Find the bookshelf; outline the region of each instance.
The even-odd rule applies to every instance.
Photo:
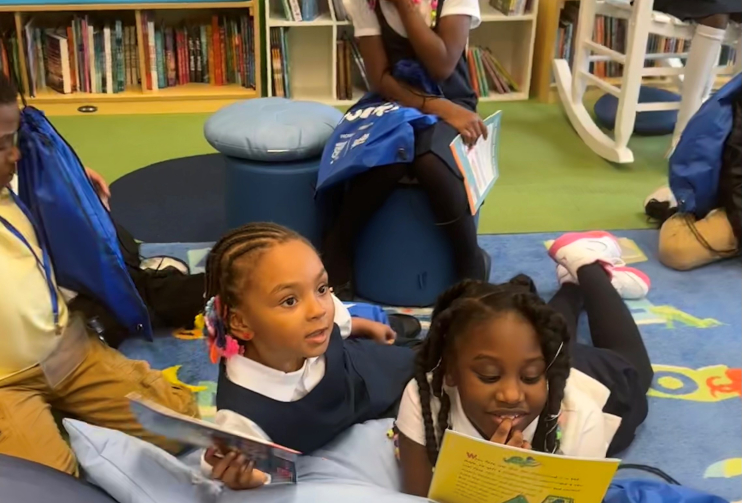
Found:
[[[557,98],[556,86],[553,82],[552,73],[552,66],[558,41],[562,13],[567,5],[577,10],[580,0],[542,0],[539,5],[537,28],[531,88],[531,95],[541,102],[554,102]],[[682,53],[687,41],[668,39],[651,34],[647,52]],[[600,68],[596,75],[612,85],[616,86],[621,84],[621,66],[614,63],[614,68]],[[664,87],[676,90],[674,80],[660,77],[644,77],[645,82],[657,87]],[[602,37],[609,37],[611,28],[606,28],[609,21],[604,21],[602,25],[596,25],[597,40],[603,44]],[[720,65],[730,65],[733,57],[727,46],[722,51]],[[718,75],[713,86],[717,88],[725,84],[730,78],[725,75]],[[629,21],[620,21],[625,27]],[[573,21],[576,28],[576,14]],[[622,46],[618,52],[623,52]],[[600,23],[599,19],[595,21]]]
[[[316,2],[318,16],[310,21],[288,20],[284,13],[284,0],[265,0],[264,16],[266,31],[266,39],[264,44],[266,67],[266,95],[274,96],[274,76],[282,70],[274,61],[275,52],[272,45],[284,50],[285,54],[278,54],[277,59],[285,58],[288,71],[288,85],[276,84],[281,88],[288,87],[290,98],[317,101],[336,106],[350,106],[365,93],[365,87],[359,70],[350,57],[350,75],[352,100],[339,98],[338,86],[348,81],[348,71],[340,60],[344,54],[338,52],[338,39],[352,39],[353,29],[350,21],[346,20],[342,7],[342,0],[308,0]],[[505,15],[491,6],[487,0],[480,0],[482,24],[470,33],[469,45],[488,49],[509,74],[517,85],[517,91],[500,94],[492,93],[479,99],[483,102],[523,100],[528,99],[531,80],[531,68],[536,30],[536,23],[539,0],[531,0],[525,14],[519,15]]]
[[[14,63],[28,104],[44,110],[49,115],[78,115],[82,106],[94,106],[99,114],[164,113],[212,112],[234,101],[261,96],[261,43],[258,0],[238,1],[197,2],[0,5],[0,28],[4,42],[10,50],[10,39],[15,37]],[[93,73],[78,73],[77,65],[88,58],[85,52],[75,52],[73,40],[68,40],[70,74],[74,72],[72,92],[65,94],[44,85],[49,75],[48,68],[39,68],[39,54],[47,55],[50,30],[58,30],[62,35],[74,33],[75,41],[80,41],[79,30],[82,18],[101,36],[93,40],[94,53],[99,54],[100,62],[92,58],[92,67],[103,74],[103,86],[91,84]],[[219,20],[217,26],[236,42],[229,56],[232,64],[216,86],[213,63],[208,65],[208,55],[214,51],[213,42],[218,40],[205,38],[206,28],[215,19]],[[147,85],[145,75],[155,76],[147,68],[150,56],[145,43],[148,34],[147,20],[157,29],[156,41],[162,44],[155,56],[155,66],[166,80]],[[168,32],[166,28],[170,30],[174,69],[168,68],[167,53]],[[39,36],[38,42],[30,57],[26,41]],[[117,22],[121,25],[121,39],[111,35]],[[120,66],[116,66],[116,47],[123,54]],[[114,84],[106,88],[105,79],[113,75]],[[34,96],[29,95],[33,79],[37,83]],[[183,32],[182,46],[178,45],[179,31]],[[88,89],[78,90],[82,81],[87,83]],[[244,20],[244,24],[234,29],[230,26]],[[197,56],[199,72],[194,74],[195,63]],[[107,52],[101,52],[102,43],[107,46]],[[36,68],[32,78],[28,67]]]

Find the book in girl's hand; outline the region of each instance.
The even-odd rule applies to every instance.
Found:
[[[451,142],[450,147],[455,161],[464,178],[471,214],[475,215],[489,192],[499,177],[498,159],[499,145],[499,136],[501,117],[500,110],[483,120],[488,132],[487,138],[480,137],[472,147],[467,146],[459,135]]]
[[[618,459],[594,459],[576,458],[521,449],[467,436],[448,429],[445,433],[428,497],[431,501],[444,503],[601,503],[620,462]]]
[[[270,476],[270,484],[293,484],[297,483],[296,462],[299,452],[267,441],[267,437],[257,425],[253,423],[254,435],[249,435],[233,432],[202,420],[185,416],[144,398],[138,394],[132,393],[127,396],[130,401],[130,406],[140,424],[150,432],[193,447],[205,448],[217,446],[225,450],[238,450],[249,460],[255,462],[255,468]]]

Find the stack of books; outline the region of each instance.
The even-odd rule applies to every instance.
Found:
[[[10,79],[16,79],[21,87],[20,78],[16,78],[20,76],[19,53],[19,49],[18,40],[14,31],[0,34],[0,70],[4,75]],[[26,93],[25,89],[19,89],[21,92]]]
[[[67,95],[74,92],[114,94],[124,91],[126,87],[138,83],[139,75],[137,35],[135,26],[125,26],[121,20],[96,25],[86,16],[73,18],[68,26],[46,29],[36,27],[32,18],[23,28],[23,47],[27,63],[29,95],[34,98],[39,90],[51,89]]]
[[[523,15],[531,10],[531,0],[490,0],[490,6],[507,16],[512,16]]]
[[[211,24],[188,23],[175,26],[166,26],[155,22],[152,13],[142,13],[142,28],[145,61],[144,66],[146,70],[142,85],[149,90],[153,90],[191,83],[201,83],[219,86],[233,84],[255,89],[255,26],[254,19],[246,14],[227,16],[212,16]]]
[[[353,78],[357,75],[353,70],[354,65],[366,91],[370,89],[364,63],[355,40],[346,33],[342,35],[336,42],[337,46],[337,85],[336,94],[338,100],[350,100],[354,99],[353,92],[359,79]]]
[[[282,0],[281,2],[283,14],[286,20],[299,22],[304,21],[311,21],[317,18],[319,14],[319,12],[317,0]]]
[[[272,75],[271,87],[273,96],[291,98],[290,79],[288,51],[288,45],[286,40],[288,29],[283,27],[270,27],[270,49],[271,59],[269,63],[271,65]]]
[[[467,57],[471,82],[472,86],[479,97],[487,97],[493,94],[506,94],[519,91],[519,87],[508,71],[500,63],[487,48],[475,47],[469,47]]]

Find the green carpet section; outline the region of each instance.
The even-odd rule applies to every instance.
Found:
[[[479,230],[482,234],[544,232],[595,229],[631,229],[647,227],[642,206],[644,198],[654,189],[666,181],[667,163],[663,156],[669,145],[669,137],[648,138],[634,137],[630,145],[635,155],[634,164],[617,166],[607,162],[590,151],[573,131],[560,106],[521,102],[500,104],[488,103],[480,106],[481,113],[486,116],[498,109],[503,109],[500,156],[500,177],[482,209]],[[85,164],[97,170],[110,182],[136,169],[159,161],[213,151],[203,138],[203,126],[208,114],[175,114],[174,115],[90,116],[53,117],[53,123],[73,146]]]

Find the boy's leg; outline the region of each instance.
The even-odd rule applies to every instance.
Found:
[[[713,211],[701,220],[697,220],[690,214],[675,214],[663,223],[659,236],[659,259],[665,266],[678,270],[690,270],[737,254],[738,244],[731,225],[724,209],[718,209]]]
[[[0,381],[0,454],[8,455],[33,461],[73,475],[77,475],[77,463],[70,447],[64,440],[52,415],[51,408],[46,398],[47,386],[41,369],[37,366]]]
[[[146,362],[128,359],[116,350],[106,346],[100,340],[91,337],[87,356],[78,368],[54,390],[55,398],[53,405],[59,409],[82,420],[96,425],[121,431],[150,442],[172,452],[177,452],[181,446],[176,443],[147,432],[136,420],[130,409],[129,402],[126,396],[133,392],[178,412],[196,418],[199,414],[194,397],[188,389],[169,383],[160,371],[152,370]]]

